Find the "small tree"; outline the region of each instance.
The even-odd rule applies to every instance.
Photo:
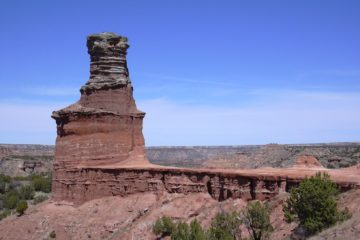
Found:
[[[47,176],[35,175],[33,176],[32,177],[32,184],[35,190],[37,191],[41,191],[46,193],[50,193],[51,191],[51,176]]]
[[[190,224],[190,239],[195,240],[206,240],[206,234],[205,232],[199,223],[195,218]]]
[[[242,219],[245,226],[248,230],[251,236],[251,239],[256,240],[260,240],[268,237],[269,233],[273,231],[273,228],[270,222],[270,218],[268,208],[262,204],[258,201],[252,203],[249,203],[247,206],[242,212]]]
[[[35,194],[33,186],[29,185],[24,185],[26,186],[22,186],[19,191],[20,198],[25,200],[29,200],[33,199]]]
[[[337,208],[337,203],[335,197],[340,193],[335,183],[332,182],[329,175],[325,173],[317,173],[316,175],[306,179],[299,184],[299,186],[291,189],[290,196],[284,205],[283,209],[286,222],[299,221],[300,226],[304,227],[308,234],[313,234],[329,227],[339,221],[350,217],[348,213],[344,212],[340,212]]]
[[[19,199],[19,195],[17,191],[14,189],[5,194],[4,199],[4,207],[8,209],[14,209],[17,205]]]
[[[209,230],[209,238],[212,240],[226,240],[241,239],[241,233],[240,226],[242,222],[240,218],[240,214],[235,211],[230,213],[222,212],[217,214],[213,221]]]
[[[162,237],[166,236],[170,236],[173,232],[176,226],[173,222],[171,218],[169,217],[164,216],[157,220],[152,230],[155,235],[159,235]]]
[[[26,201],[25,200],[21,200],[18,204],[16,208],[16,212],[20,215],[23,215],[25,211],[28,207],[28,205]]]
[[[175,228],[171,235],[171,240],[194,240],[196,239],[192,239],[191,236],[189,225],[186,223],[181,221],[177,223]]]

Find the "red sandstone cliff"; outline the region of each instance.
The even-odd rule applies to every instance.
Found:
[[[88,36],[87,41],[88,52],[91,60],[90,67],[90,78],[86,84],[80,88],[81,96],[79,101],[63,109],[53,112],[52,117],[56,120],[57,128],[57,133],[54,168],[55,174],[65,169],[113,164],[128,164],[135,165],[148,163],[144,150],[144,138],[142,132],[142,123],[145,114],[137,109],[133,96],[133,89],[129,76],[126,57],[128,47],[127,38],[110,33],[103,33]]]

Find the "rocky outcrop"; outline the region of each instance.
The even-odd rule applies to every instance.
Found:
[[[90,78],[86,84],[80,88],[81,97],[78,102],[58,111],[53,112],[52,117],[56,120],[57,128],[53,181],[53,199],[58,200],[65,200],[79,204],[92,199],[108,196],[124,196],[132,194],[148,192],[162,193],[166,192],[187,194],[198,193],[207,193],[213,198],[219,201],[231,198],[252,199],[269,199],[281,192],[289,189],[307,176],[312,175],[323,168],[308,168],[309,164],[313,165],[317,163],[316,159],[305,157],[299,159],[300,166],[292,168],[278,170],[271,168],[261,168],[253,170],[215,169],[198,169],[167,167],[150,164],[145,156],[144,140],[142,132],[142,123],[145,114],[137,109],[132,95],[133,90],[129,77],[126,59],[126,55],[128,47],[127,38],[110,33],[102,33],[89,36],[87,40],[88,51],[91,59],[90,70]],[[344,178],[341,172],[333,172],[331,177],[344,189],[360,187],[360,176],[357,170],[349,170]],[[275,144],[266,147],[281,153],[273,156],[282,159],[288,152],[284,149],[279,151],[280,146]],[[259,156],[265,155],[266,151],[261,149]]]
[[[52,171],[53,155],[53,146],[41,145],[14,144],[0,144],[0,174],[8,175],[12,177],[19,176],[28,176],[32,174],[37,174],[50,172]]]
[[[295,167],[307,167],[311,168],[312,167],[319,168],[323,168],[323,167],[319,161],[313,156],[304,155],[300,155],[296,160],[296,164]]]
[[[54,180],[53,184],[54,190],[53,197],[58,200],[65,200],[79,204],[89,200],[109,196],[128,196],[126,195],[148,192],[152,192],[160,194],[163,192],[188,194],[197,193],[207,193],[216,200],[221,201],[231,198],[240,198],[244,200],[249,200],[256,199],[261,200],[270,199],[281,192],[289,191],[292,187],[296,185],[307,176],[313,175],[320,170],[315,168],[300,168],[278,169],[269,168],[259,169],[230,171],[226,170],[168,168],[159,166],[151,167],[134,167],[112,168],[107,167],[95,168],[95,167],[69,171]],[[327,171],[342,190],[346,190],[356,188],[360,188],[360,176],[358,171],[338,170],[328,170],[320,169],[323,171]]]
[[[56,120],[57,128],[54,169],[56,174],[62,171],[81,167],[98,166],[113,164],[148,164],[144,150],[144,138],[142,134],[142,123],[145,114],[137,109],[133,96],[133,91],[127,67],[126,56],[128,47],[127,38],[110,33],[103,33],[88,36],[87,41],[88,52],[91,60],[90,69],[90,80],[80,89],[81,99],[76,103],[58,111],[53,112],[52,117]]]
[[[193,193],[208,193],[215,199],[221,201],[231,198],[240,198],[245,200],[256,199],[262,200],[271,198],[276,195],[281,191],[286,191],[286,178],[274,176],[260,177],[253,175],[230,173],[226,173],[219,171],[200,171],[188,169],[145,168],[121,169],[102,169],[87,168],[80,171],[68,171],[63,175],[63,179],[57,179],[54,184],[55,191],[53,197],[57,199],[65,200],[76,203],[81,203],[88,200],[108,196],[125,196],[131,194],[146,192],[155,192],[159,193],[163,192],[188,194]]]

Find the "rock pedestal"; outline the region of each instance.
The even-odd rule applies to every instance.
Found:
[[[80,88],[81,96],[79,101],[63,109],[53,112],[52,117],[56,120],[57,128],[54,169],[55,175],[62,171],[86,167],[124,165],[139,165],[148,164],[144,149],[144,138],[142,132],[143,119],[145,114],[137,109],[133,96],[133,88],[130,81],[126,58],[128,46],[127,38],[111,33],[101,33],[88,36],[87,41],[88,52],[91,60],[90,67],[90,78],[84,86]]]

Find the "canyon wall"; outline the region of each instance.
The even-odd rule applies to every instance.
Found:
[[[19,144],[0,144],[0,174],[2,174],[14,177],[17,176],[28,176],[31,174],[35,174],[46,173],[52,171],[53,156],[54,154],[53,150],[54,148],[53,146],[41,145]]]
[[[281,191],[286,191],[286,187],[295,184],[285,178],[272,176],[264,177],[226,173],[223,172],[201,171],[186,169],[146,168],[130,169],[88,169],[77,171],[69,171],[62,175],[63,179],[57,179],[53,185],[55,189],[53,197],[58,200],[65,200],[79,204],[92,199],[108,196],[124,196],[137,193],[146,192],[155,192],[160,194],[165,191],[171,193],[182,193],[186,194],[202,192],[210,194],[215,199],[221,201],[230,198],[241,198],[245,200],[258,199],[262,200],[271,198]]]
[[[256,199],[261,200],[270,199],[281,192],[289,191],[291,187],[295,186],[307,176],[313,175],[322,169],[301,168],[287,169],[282,170],[278,169],[270,169],[262,170],[258,169],[237,171],[230,171],[206,169],[191,169],[169,168],[158,166],[160,167],[128,168],[84,168],[80,170],[67,171],[59,178],[55,179],[53,186],[56,190],[53,194],[53,198],[57,200],[65,200],[76,204],[80,204],[86,201],[107,196],[125,196],[131,194],[146,192],[153,192],[161,195],[162,192],[190,194],[193,193],[207,193],[216,200],[221,201],[231,198],[240,198],[244,200],[252,200]],[[327,170],[333,179],[343,191],[360,187],[359,171],[332,172],[338,170]]]

